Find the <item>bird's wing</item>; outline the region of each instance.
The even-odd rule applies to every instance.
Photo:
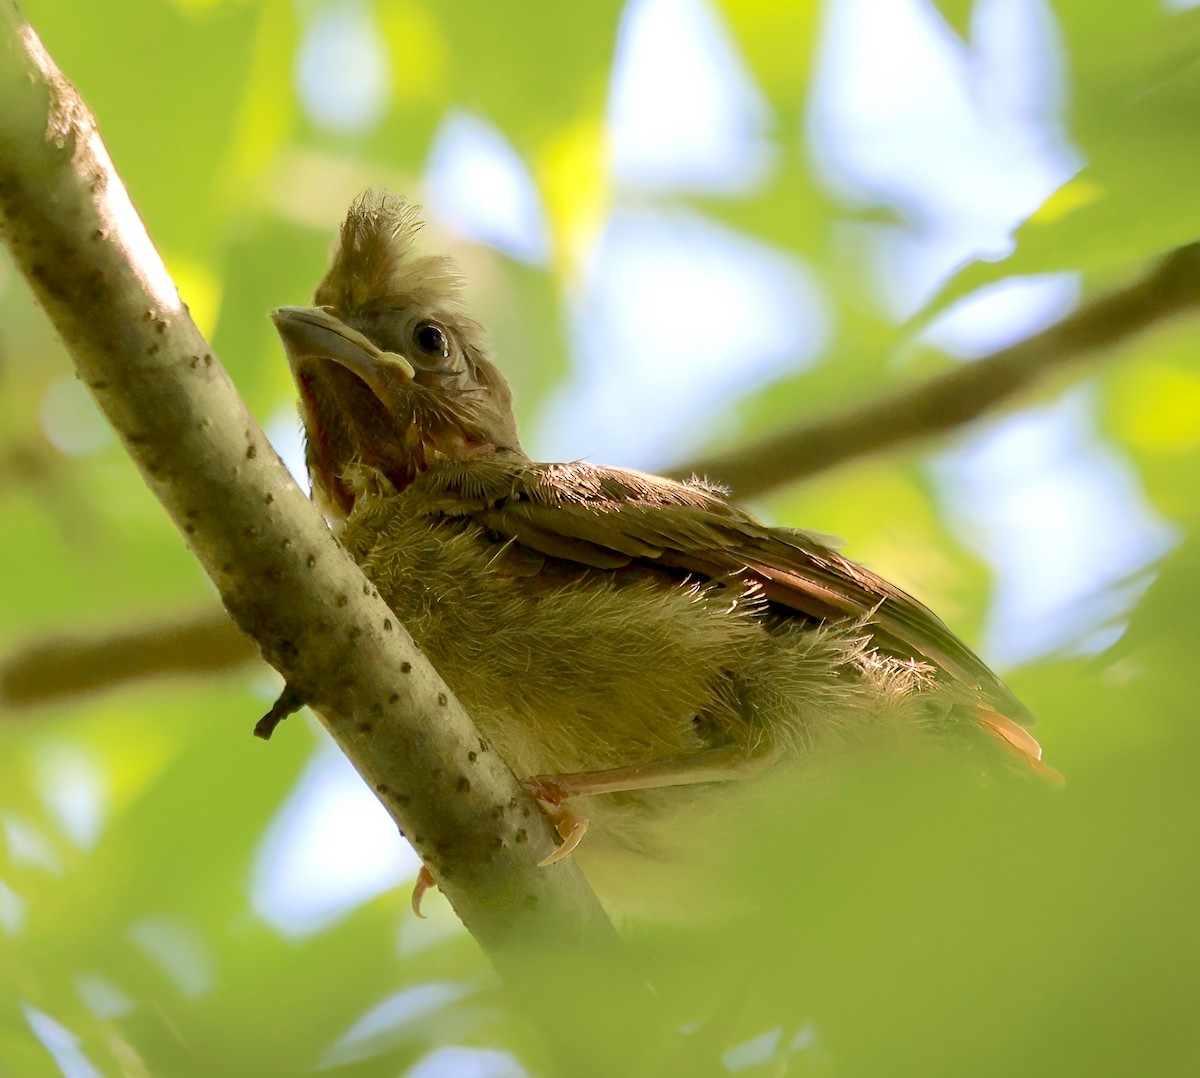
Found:
[[[723,580],[740,574],[761,581],[764,595],[781,611],[810,621],[845,620],[859,623],[875,645],[896,656],[928,662],[979,694],[981,704],[1001,718],[1031,721],[1028,712],[987,666],[924,605],[871,571],[846,559],[812,535],[791,529],[769,528],[706,489],[632,471],[580,463],[552,464],[498,461],[447,462],[424,476],[439,512],[446,516],[470,517],[498,536],[542,555],[600,569],[617,569],[635,562],[663,565],[695,577]]]

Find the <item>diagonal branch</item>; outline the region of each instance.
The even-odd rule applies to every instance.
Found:
[[[418,850],[467,927],[511,986],[534,993],[529,955],[536,952],[539,978],[586,950],[607,949],[616,936],[578,869],[569,861],[544,871],[535,864],[556,846],[552,827],[494,752],[490,751],[457,701],[289,476],[191,319],[120,182],[87,108],[10,0],[0,0],[0,225],[13,255],[63,339],[77,369],[152,489],[215,584],[233,619],[318,714],[331,735]],[[565,994],[541,992],[530,1016],[553,1044],[575,1040],[596,1052],[592,1065],[598,1072],[607,1048]],[[613,1017],[638,1025],[652,1009],[637,985],[611,1001]]]
[[[698,474],[729,487],[737,498],[750,498],[815,475],[854,460],[961,428],[999,409],[1066,368],[1103,355],[1138,334],[1173,317],[1200,308],[1200,243],[1171,251],[1139,282],[1091,301],[1046,330],[984,358],[820,419],[805,421],[754,443],[680,465],[669,473],[681,477]]]

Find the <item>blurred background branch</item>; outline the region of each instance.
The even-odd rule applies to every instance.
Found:
[[[1145,278],[1121,290],[1097,298],[1049,328],[1007,348],[895,392],[848,406],[820,419],[807,421],[768,437],[716,455],[700,458],[671,470],[677,476],[701,475],[730,488],[738,497],[751,498],[867,456],[897,449],[916,441],[950,433],[1010,405],[1018,398],[1044,388],[1064,371],[1088,359],[1099,359],[1140,333],[1200,307],[1200,245],[1190,245],[1165,255]]]
[[[57,634],[35,639],[19,646],[0,662],[0,695],[8,709],[35,706],[64,697],[111,688],[117,684],[171,674],[201,675],[259,659],[258,648],[234,626],[224,608],[215,605],[209,609],[171,619],[160,619],[111,632],[99,631],[88,636]]]

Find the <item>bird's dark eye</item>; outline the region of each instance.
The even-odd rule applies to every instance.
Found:
[[[445,333],[442,328],[435,323],[425,322],[417,327],[414,338],[419,349],[428,355],[446,358],[449,354],[449,347]]]

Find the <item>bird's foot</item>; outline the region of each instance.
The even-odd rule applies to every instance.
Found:
[[[419,919],[426,919],[421,910],[421,905],[423,897],[428,890],[436,888],[437,884],[431,872],[426,866],[422,865],[412,891],[410,902],[413,914]]]
[[[589,823],[588,818],[563,807],[561,802],[569,796],[552,776],[536,776],[523,781],[523,785],[541,804],[563,841],[559,847],[538,863],[538,867],[547,867],[566,858],[576,849],[586,833]]]

